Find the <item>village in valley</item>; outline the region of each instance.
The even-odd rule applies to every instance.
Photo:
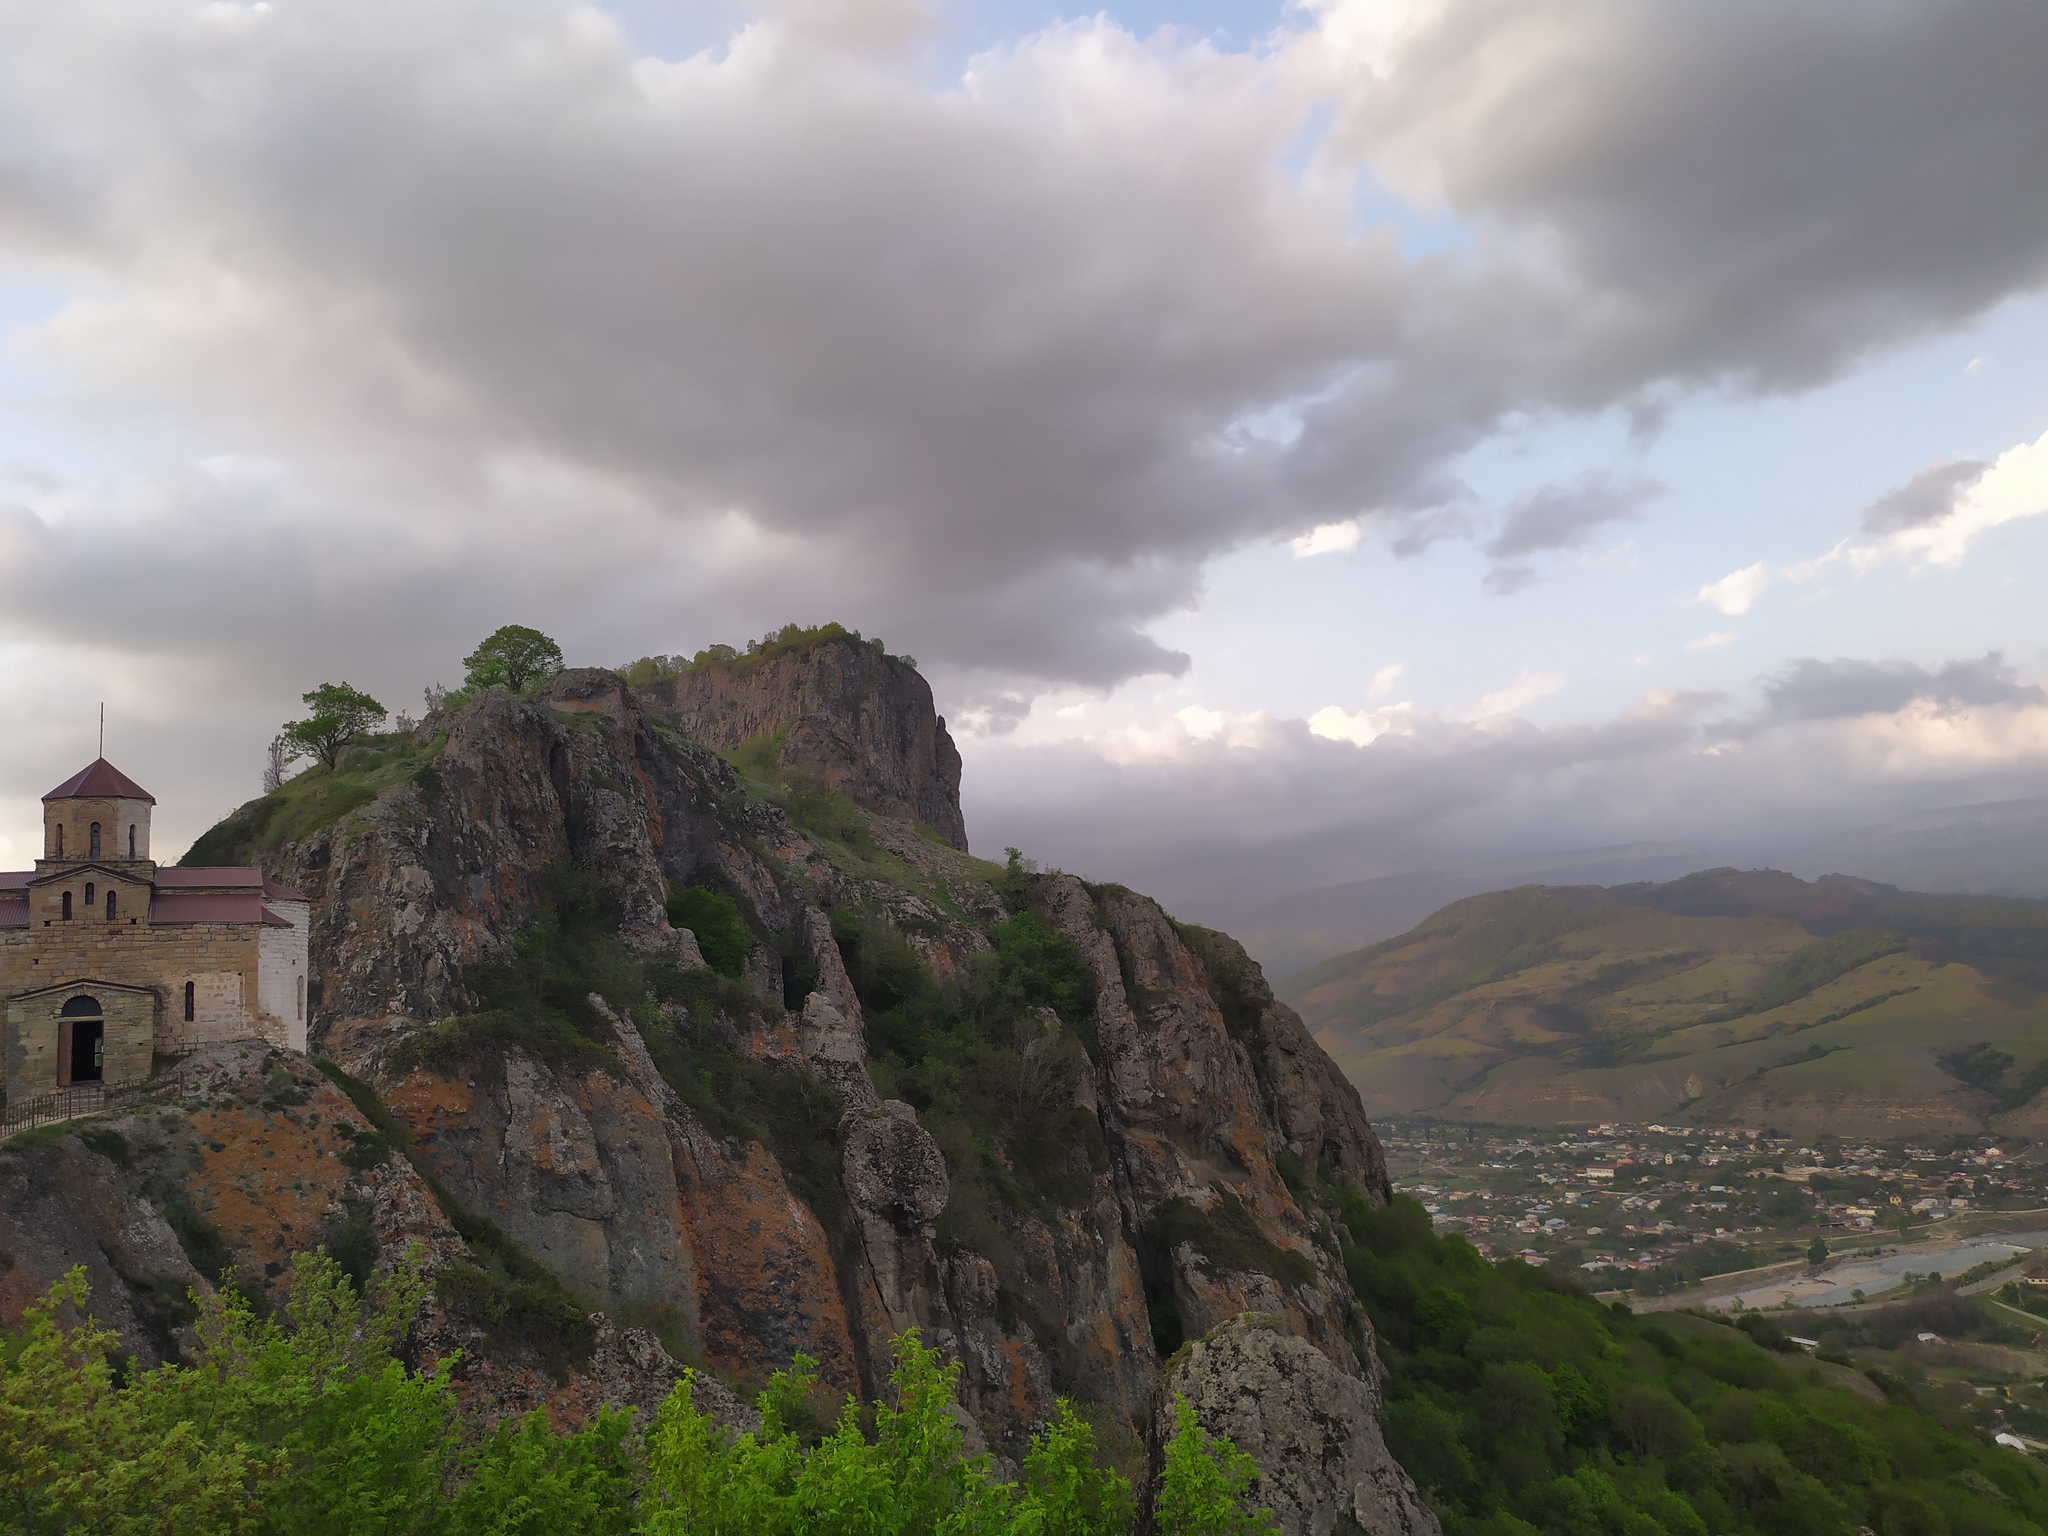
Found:
[[[1926,1255],[1918,1264],[1886,1273],[1950,1276],[1972,1264],[1938,1261],[1942,1251],[2041,1228],[2048,1242],[2048,1156],[2026,1140],[1964,1135],[1910,1142],[1857,1142],[1825,1137],[1798,1140],[1758,1128],[1604,1124],[1580,1130],[1525,1130],[1424,1121],[1392,1121],[1381,1127],[1396,1185],[1422,1202],[1439,1230],[1460,1232],[1484,1254],[1573,1271],[1590,1287],[1654,1306],[1712,1280],[1790,1264],[1815,1273],[1801,1301],[1817,1297],[1814,1285],[1844,1271],[1850,1260]],[[1873,1296],[1905,1281],[1824,1288]],[[1706,1287],[1717,1295],[1742,1295],[1724,1284]]]

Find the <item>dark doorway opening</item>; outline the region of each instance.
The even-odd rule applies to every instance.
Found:
[[[71,1033],[71,1064],[70,1081],[75,1084],[102,1081],[104,1068],[104,1032],[102,1020],[72,1020]]]

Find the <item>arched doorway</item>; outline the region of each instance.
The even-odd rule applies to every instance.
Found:
[[[60,1012],[59,1049],[61,1074],[60,1085],[70,1085],[101,1082],[104,1075],[105,1037],[101,1006],[96,998],[79,994],[66,1001]]]

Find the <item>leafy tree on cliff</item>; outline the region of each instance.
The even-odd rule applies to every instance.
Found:
[[[530,684],[548,679],[563,669],[563,651],[554,640],[535,629],[515,624],[500,627],[463,661],[466,671],[465,690],[472,692],[490,686],[503,686],[515,693],[522,693]]]
[[[281,736],[293,756],[315,756],[332,771],[348,746],[386,718],[388,710],[372,697],[344,682],[324,683],[301,697],[310,712],[308,719],[286,723]]]

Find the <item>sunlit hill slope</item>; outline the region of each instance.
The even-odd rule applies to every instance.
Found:
[[[1546,1125],[1621,1119],[1723,1122],[1865,1136],[2048,1128],[2048,903],[1925,895],[1835,875],[1810,883],[1779,872],[1717,869],[1658,885],[1517,888],[1454,902],[1402,936],[1331,960],[1291,979],[1282,990],[1360,1089],[1372,1116],[1423,1112],[1492,1123]]]

